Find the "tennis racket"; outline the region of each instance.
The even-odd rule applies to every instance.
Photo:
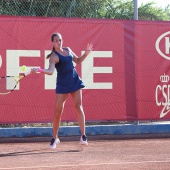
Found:
[[[23,79],[23,78],[31,73],[31,71],[28,71],[28,72],[21,74],[23,75],[17,76],[6,76],[0,77],[0,95],[5,95],[10,93],[14,91],[18,84],[21,79]]]

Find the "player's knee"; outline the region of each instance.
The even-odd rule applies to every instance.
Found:
[[[82,106],[79,104],[75,104],[74,107],[77,111],[82,111]]]

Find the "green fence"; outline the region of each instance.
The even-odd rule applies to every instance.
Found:
[[[134,11],[135,7],[134,5],[134,1],[138,2],[138,0],[0,0],[0,15],[4,15],[27,16],[31,16],[54,17],[65,17],[88,18],[104,18],[121,19],[134,20]],[[148,0],[147,4],[143,4],[138,7],[138,20],[161,20],[170,21],[170,2],[167,1],[167,5],[164,9],[159,7],[155,6],[154,0]]]

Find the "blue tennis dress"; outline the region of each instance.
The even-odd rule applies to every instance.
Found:
[[[65,50],[68,50],[69,55],[68,56],[64,56],[59,53],[56,51],[54,52],[58,55],[59,59],[59,62],[55,64],[55,67],[57,71],[57,76],[56,89],[56,93],[60,94],[64,94],[73,92],[81,88],[83,88],[85,87],[84,84],[81,79],[78,75],[78,74],[73,64],[73,56],[71,52],[67,49]]]

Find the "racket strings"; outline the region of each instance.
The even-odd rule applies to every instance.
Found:
[[[3,94],[8,93],[13,90],[16,86],[17,84],[17,80],[13,77],[2,77],[4,78],[0,78],[0,94]]]

